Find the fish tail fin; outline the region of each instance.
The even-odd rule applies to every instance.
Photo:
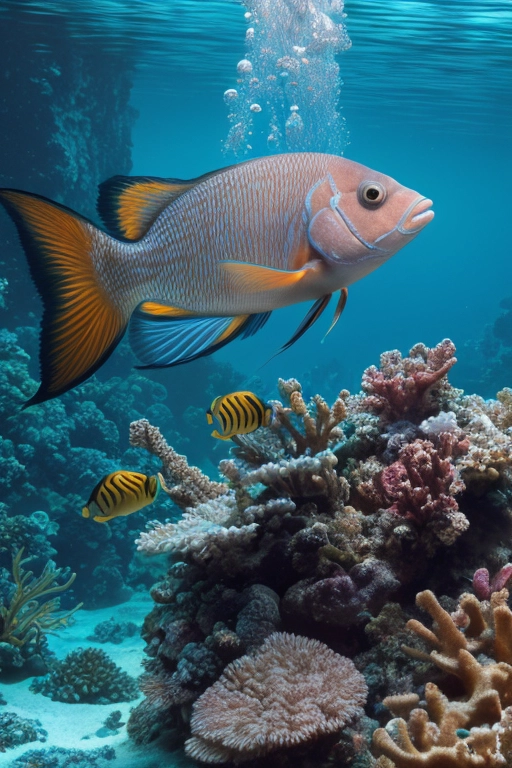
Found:
[[[125,332],[131,312],[119,304],[104,285],[95,265],[101,262],[108,242],[117,243],[86,219],[67,208],[37,195],[10,189],[0,189],[0,200],[16,225],[29,265],[32,277],[41,296],[44,306],[40,342],[41,385],[36,393],[23,407],[43,402],[64,393],[92,375],[112,353]]]

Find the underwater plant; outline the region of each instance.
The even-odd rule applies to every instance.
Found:
[[[82,602],[66,613],[56,614],[60,606],[60,598],[54,597],[47,599],[49,595],[63,592],[70,587],[77,576],[74,572],[64,584],[57,583],[63,570],[55,567],[52,561],[48,561],[39,577],[34,577],[33,572],[24,570],[22,566],[26,560],[22,560],[23,548],[13,557],[12,568],[12,576],[15,587],[14,593],[7,604],[0,605],[0,643],[7,643],[19,649],[29,643],[39,645],[44,635],[66,626],[74,613],[82,607]]]

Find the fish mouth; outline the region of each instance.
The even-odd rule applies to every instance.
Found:
[[[411,208],[407,213],[405,220],[402,223],[400,230],[405,234],[414,234],[418,232],[428,224],[434,217],[434,212],[432,209],[433,201],[427,198],[420,198]]]

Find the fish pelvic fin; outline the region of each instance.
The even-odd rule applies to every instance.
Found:
[[[293,271],[276,269],[269,267],[250,263],[228,260],[218,262],[220,268],[228,273],[236,290],[245,293],[253,293],[277,290],[291,287],[304,278],[309,271],[308,267]]]
[[[26,254],[32,277],[41,296],[44,306],[40,342],[41,385],[35,395],[25,403],[24,407],[43,402],[62,394],[90,377],[112,353],[125,332],[130,313],[117,306],[102,284],[93,263],[93,254],[98,247],[98,239],[109,238],[86,219],[67,208],[37,195],[10,189],[0,189],[0,200],[15,223],[21,242]]]
[[[340,295],[335,311],[332,321],[321,342],[322,344],[328,335],[333,329],[336,325],[346,305],[347,300],[348,296],[348,289],[345,287],[340,290]]]

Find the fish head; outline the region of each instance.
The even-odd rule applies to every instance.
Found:
[[[305,206],[308,225],[308,236],[311,244],[329,264],[338,268],[344,277],[343,284],[349,285],[375,269],[413,239],[434,217],[431,200],[402,185],[390,177],[344,158],[333,158],[326,176],[318,181],[308,193]]]

